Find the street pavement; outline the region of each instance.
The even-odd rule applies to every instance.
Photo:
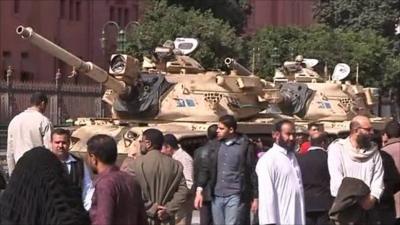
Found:
[[[200,219],[199,212],[198,210],[194,210],[192,216],[192,223],[190,224],[195,225],[199,225],[200,223]]]

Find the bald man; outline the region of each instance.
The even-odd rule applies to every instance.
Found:
[[[372,141],[372,137],[374,132],[368,117],[362,116],[355,116],[350,124],[350,135],[345,139],[339,139],[333,142],[328,148],[328,166],[331,179],[330,186],[332,196],[336,197],[339,188],[344,177],[352,177],[362,180],[371,190],[370,194],[366,196],[359,201],[359,205],[366,210],[372,209],[381,196],[384,188],[383,179],[383,173],[382,160],[377,147]]]

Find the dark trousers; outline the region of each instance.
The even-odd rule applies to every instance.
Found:
[[[199,211],[200,213],[200,225],[213,225],[212,214],[211,205],[211,201],[203,201],[203,204]]]
[[[366,218],[366,223],[364,224],[377,225],[394,225],[396,224],[395,211],[394,205],[392,208],[388,207],[383,207],[379,204],[378,206],[371,210],[367,211],[365,218]]]
[[[307,212],[306,215],[306,224],[309,225],[329,225],[331,224],[329,218],[328,211],[319,211],[317,212]]]

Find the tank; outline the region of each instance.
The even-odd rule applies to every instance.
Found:
[[[220,116],[227,114],[234,115],[238,120],[238,130],[252,136],[264,136],[271,133],[272,124],[281,117],[260,117],[259,114],[271,103],[279,101],[279,90],[274,88],[272,83],[266,81],[256,76],[232,59],[225,59],[226,63],[234,68],[234,72],[228,75],[221,71],[207,71],[195,60],[187,55],[192,51],[197,44],[196,39],[184,38],[179,38],[172,43],[157,47],[154,51],[154,56],[150,59],[144,59],[143,65],[136,59],[128,55],[120,54],[115,54],[111,56],[108,72],[90,62],[85,62],[71,53],[34,32],[32,28],[20,26],[15,30],[21,37],[44,51],[70,65],[83,74],[104,85],[106,89],[103,99],[111,108],[112,118],[78,118],[75,122],[76,127],[72,134],[72,151],[79,152],[86,152],[86,141],[95,134],[107,134],[117,139],[119,154],[138,155],[138,140],[144,130],[148,128],[157,128],[166,133],[172,133],[176,135],[184,149],[190,152],[206,141],[206,128],[217,121]],[[258,122],[253,122],[256,117]]]
[[[387,122],[391,120],[391,118],[375,116],[372,112],[372,108],[378,103],[378,88],[364,87],[358,84],[352,84],[348,81],[342,82],[350,73],[350,68],[347,64],[339,63],[335,68],[332,75],[328,75],[327,67],[324,68],[325,74],[323,77],[312,68],[318,64],[318,59],[305,59],[300,54],[295,61],[285,61],[282,66],[276,69],[274,76],[274,87],[280,89],[280,93],[282,100],[275,108],[271,110],[275,113],[282,113],[288,115],[293,115],[297,126],[301,128],[306,129],[308,123],[316,121],[323,124],[326,131],[331,134],[342,136],[347,135],[351,119],[357,115],[365,115],[369,117],[373,126],[377,130],[382,130]]]
[[[106,87],[103,99],[111,108],[112,118],[78,118],[75,122],[76,128],[72,134],[72,152],[86,152],[86,141],[95,134],[107,134],[117,139],[119,154],[135,156],[140,154],[138,141],[144,129],[156,128],[166,133],[174,133],[185,151],[191,152],[206,141],[205,133],[208,126],[217,122],[221,115],[232,114],[238,121],[238,131],[247,134],[253,139],[270,137],[273,124],[282,118],[291,119],[300,127],[306,127],[306,123],[318,121],[324,124],[327,132],[336,135],[349,129],[349,119],[360,113],[369,113],[365,99],[368,99],[367,90],[358,85],[343,84],[339,81],[327,81],[302,62],[286,63],[285,67],[277,71],[274,82],[269,82],[260,78],[231,58],[225,59],[225,63],[232,71],[228,74],[220,70],[212,71],[205,70],[195,59],[188,56],[198,45],[197,39],[188,38],[178,38],[174,41],[168,41],[155,49],[152,58],[144,58],[142,63],[134,57],[123,54],[115,54],[111,56],[108,72],[90,62],[86,62],[36,33],[29,27],[18,26],[16,32],[24,39],[68,64]],[[382,129],[385,119],[370,115],[375,128]]]

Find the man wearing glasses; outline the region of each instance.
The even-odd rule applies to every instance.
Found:
[[[360,199],[358,203],[365,210],[369,210],[373,208],[382,195],[384,187],[383,180],[384,170],[383,172],[382,161],[377,145],[371,141],[374,132],[368,117],[364,116],[355,116],[350,124],[350,135],[345,139],[339,139],[333,142],[328,148],[328,164],[330,176],[331,177],[330,186],[332,196],[336,197],[343,178],[348,177],[356,178],[363,181],[370,189],[370,194]]]

